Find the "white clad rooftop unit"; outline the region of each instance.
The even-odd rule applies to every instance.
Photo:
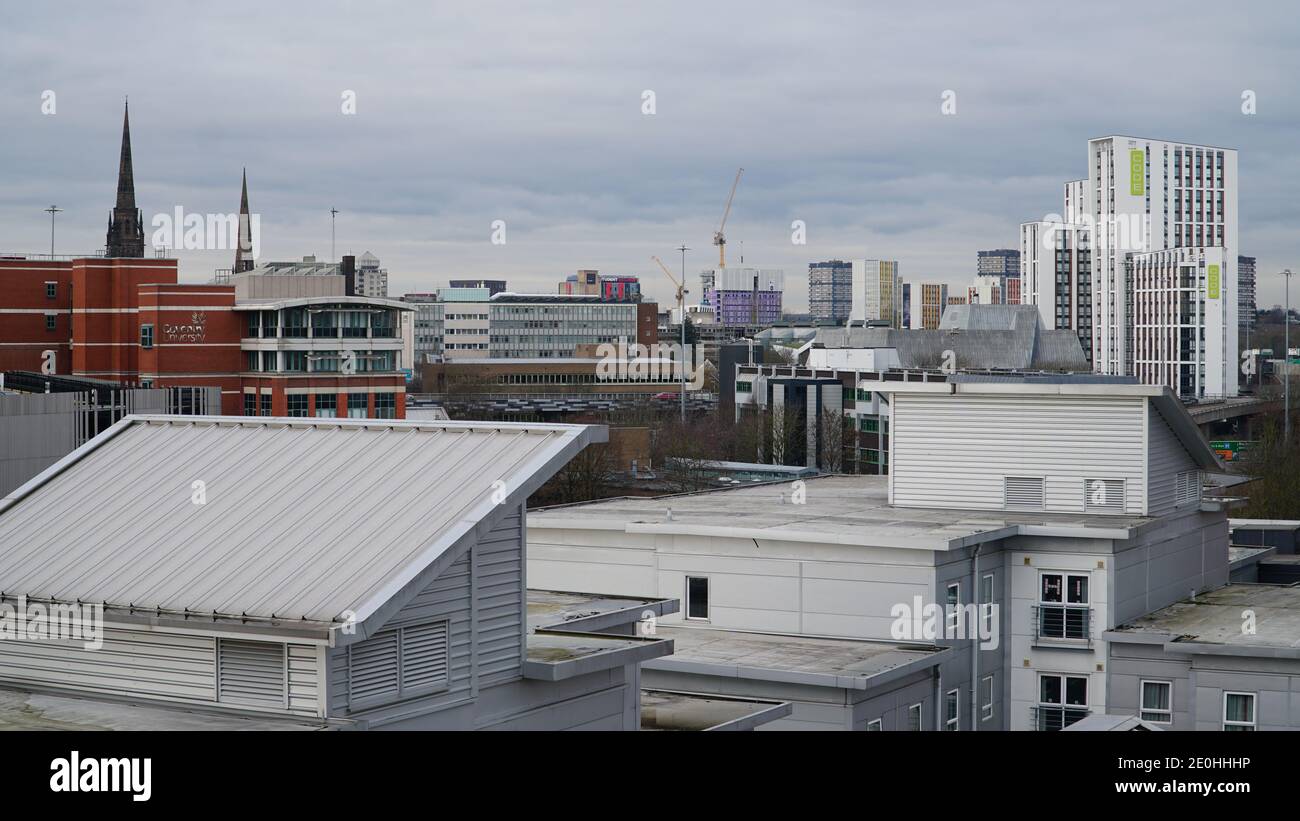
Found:
[[[129,416],[0,501],[0,595],[63,602],[98,602],[113,610],[173,619],[220,618],[329,630],[354,617],[358,641],[391,614],[406,593],[419,589],[459,540],[471,536],[500,504],[518,504],[588,443],[606,439],[604,427],[494,423],[280,418]],[[195,482],[203,482],[204,503],[196,503]]]

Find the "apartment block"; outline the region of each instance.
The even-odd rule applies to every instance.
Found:
[[[853,305],[850,316],[851,320],[860,322],[881,321],[889,323],[890,327],[898,328],[902,326],[902,282],[897,261],[874,259],[857,259],[852,261],[853,283]]]
[[[1070,329],[1076,331],[1083,350],[1090,362],[1093,350],[1093,299],[1091,283],[1091,231],[1087,226],[1052,222],[1033,222],[1020,225],[1021,249],[1020,303],[1037,306],[1043,326],[1050,329]]]
[[[809,305],[814,319],[842,322],[848,319],[852,308],[853,296],[853,266],[850,262],[838,260],[809,263],[808,270]]]
[[[1238,266],[1237,152],[1233,149],[1125,136],[1109,136],[1088,141],[1087,215],[1093,227],[1094,364],[1101,373],[1157,378],[1187,398],[1237,395],[1239,301]],[[1178,350],[1166,347],[1169,326],[1184,327],[1187,321],[1195,323],[1182,350],[1191,356],[1190,364],[1183,360],[1162,367],[1139,363],[1153,351]],[[1141,273],[1169,282],[1181,281],[1171,266],[1191,263],[1199,273],[1188,280],[1187,288],[1163,298],[1141,292],[1133,278]],[[1191,302],[1175,317],[1155,317],[1151,312],[1162,308],[1153,298]],[[1177,250],[1177,262],[1168,256],[1135,260],[1140,255]],[[1194,377],[1185,381],[1176,376],[1189,369]]]

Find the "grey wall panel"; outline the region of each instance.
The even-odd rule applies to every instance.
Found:
[[[479,675],[482,686],[522,676],[522,636],[525,630],[524,577],[522,516],[520,511],[505,517],[479,544],[475,552],[477,560],[477,586]]]
[[[42,685],[165,700],[185,700],[212,703],[216,702],[215,657],[215,640],[209,637],[146,631],[105,628],[102,648],[88,650],[80,640],[44,641],[0,641],[0,679],[28,685]]]
[[[473,650],[471,623],[471,550],[451,564],[447,570],[418,594],[385,625],[385,630],[442,619],[449,620],[449,686],[446,691],[417,700],[426,705],[446,705],[468,697],[471,693]],[[330,651],[329,668],[330,710],[335,715],[372,714],[385,708],[367,705],[365,709],[352,710],[349,701],[348,662],[348,648],[335,648]],[[352,647],[366,644],[369,639]]]

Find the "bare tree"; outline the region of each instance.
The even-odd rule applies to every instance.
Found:
[[[846,416],[841,410],[824,409],[819,420],[821,429],[820,450],[818,457],[818,465],[821,470],[828,473],[839,473],[844,472],[846,442],[851,438],[852,419]]]

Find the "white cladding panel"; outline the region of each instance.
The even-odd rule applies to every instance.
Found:
[[[1084,513],[1086,497],[1085,479],[1122,479],[1126,490],[1125,513],[1142,514],[1145,504],[1144,398],[985,395],[911,394],[894,394],[891,427],[891,498],[897,506],[1000,510],[1004,509],[1004,481],[1006,477],[1043,477],[1046,512]]]

